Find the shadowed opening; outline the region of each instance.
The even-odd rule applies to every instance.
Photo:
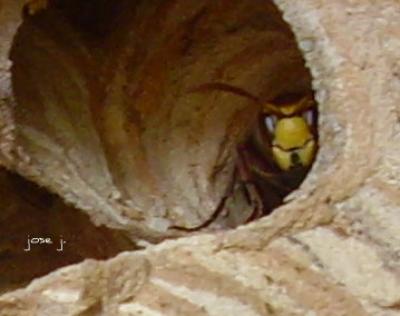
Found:
[[[110,229],[103,226],[96,227],[89,219],[87,215],[66,204],[57,196],[15,174],[1,169],[0,174],[1,187],[0,192],[1,205],[0,222],[0,293],[8,291],[25,285],[34,278],[40,277],[60,267],[79,262],[87,258],[100,259],[106,259],[114,256],[123,251],[138,249],[134,243],[130,240],[120,231]]]

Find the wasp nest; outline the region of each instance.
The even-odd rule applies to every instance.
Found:
[[[210,218],[231,180],[236,145],[250,128],[259,108],[247,100],[216,91],[194,94],[187,91],[203,83],[219,81],[238,86],[263,99],[270,99],[289,90],[305,89],[310,85],[310,76],[288,25],[283,21],[277,8],[270,1],[261,1],[255,6],[251,1],[229,5],[225,0],[214,3],[190,2],[172,4],[168,1],[149,3],[137,1],[101,2],[55,1],[47,9],[30,16],[28,10],[15,38],[11,52],[14,95],[17,104],[14,113],[19,160],[18,171],[64,197],[67,201],[88,212],[94,222],[125,230],[147,239],[175,234],[168,229],[174,226],[196,226]]]
[[[166,242],[137,253],[125,253],[106,262],[88,261],[59,271],[32,283],[28,288],[0,296],[0,315],[29,314],[33,304],[38,312],[65,315],[219,315],[223,314],[266,315],[397,315],[400,289],[398,222],[400,223],[398,201],[400,160],[398,147],[400,20],[398,3],[394,0],[321,2],[316,0],[177,1],[65,1],[33,2],[24,7],[24,1],[8,0],[0,7],[0,38],[0,160],[6,168],[15,171],[62,197],[67,203],[89,214],[93,223],[122,231],[132,239],[153,242],[186,234],[170,228],[174,226],[192,227],[201,224],[211,216],[225,192],[234,168],[236,148],[251,127],[259,110],[255,104],[231,94],[217,92],[189,93],[193,87],[210,82],[225,82],[239,87],[264,100],[270,100],[290,88],[303,89],[312,85],[319,108],[319,152],[311,171],[300,188],[287,197],[284,204],[270,215],[250,224],[226,231],[210,229],[210,233]],[[116,237],[120,250],[126,245]]]

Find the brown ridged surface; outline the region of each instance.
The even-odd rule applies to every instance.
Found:
[[[127,229],[158,230],[165,235],[166,226],[195,226],[206,220],[214,210],[230,177],[234,146],[249,130],[258,107],[247,100],[221,92],[189,93],[190,89],[206,82],[220,81],[237,85],[264,99],[272,98],[279,93],[308,88],[310,77],[288,26],[283,22],[277,9],[268,1],[233,3],[229,1],[209,1],[195,2],[163,1],[154,3],[125,1],[112,5],[107,1],[98,2],[98,12],[79,1],[65,2],[56,1],[53,7],[25,20],[16,37],[11,57],[15,62],[12,70],[16,100],[21,106],[16,108],[15,115],[18,122],[17,141],[30,162],[20,167],[21,171],[66,197],[78,206],[87,210],[95,221]],[[51,178],[37,177],[31,169],[54,174]],[[64,186],[66,178],[77,184],[73,188]],[[58,168],[61,162],[69,168]],[[89,12],[98,17],[87,18]],[[216,168],[224,171],[215,174]]]

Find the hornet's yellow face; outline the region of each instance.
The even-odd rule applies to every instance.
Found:
[[[271,146],[273,159],[279,168],[286,171],[298,167],[309,167],[313,162],[316,150],[317,144],[311,128],[314,118],[311,110],[305,111],[301,114],[295,115],[294,114],[298,109],[294,104],[280,109],[281,115],[289,115],[285,117],[278,118],[273,115],[265,117],[265,123],[272,136]]]
[[[310,166],[313,160],[316,147],[316,143],[308,125],[302,117],[293,117],[289,118],[284,118],[277,121],[272,147],[273,158],[278,165],[282,170],[288,170],[299,166],[306,167]]]

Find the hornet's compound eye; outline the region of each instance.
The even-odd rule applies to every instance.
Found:
[[[277,120],[277,117],[274,115],[268,115],[270,116],[266,116],[264,120],[265,124],[266,127],[268,131],[272,134],[274,134]]]
[[[312,110],[308,110],[304,112],[303,113],[302,115],[305,120],[309,126],[312,126],[314,123],[315,119],[314,114]]]

